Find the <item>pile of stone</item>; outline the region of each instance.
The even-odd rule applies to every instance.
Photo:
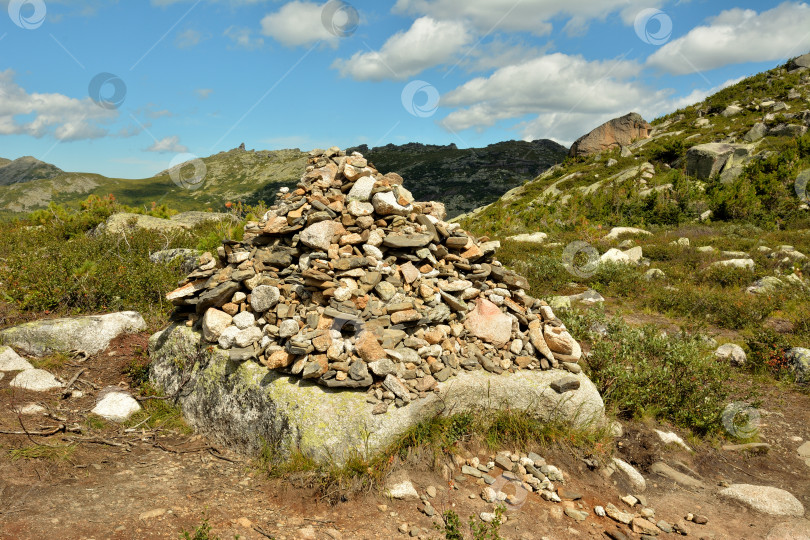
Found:
[[[562,367],[579,374],[580,347],[546,303],[527,295],[528,281],[492,258],[500,242],[472,236],[457,224],[447,223],[441,202],[416,202],[397,173],[380,174],[359,152],[348,156],[336,148],[311,151],[306,172],[295,190],[281,189],[275,203],[259,222],[248,222],[242,241],[225,241],[215,255],[204,253],[195,269],[167,298],[177,306],[174,314],[200,329],[205,340],[228,352],[233,362],[253,361],[334,388],[366,388],[380,414],[392,403],[402,406],[431,391],[459,371],[483,369],[495,373]],[[574,389],[558,383],[557,392]]]

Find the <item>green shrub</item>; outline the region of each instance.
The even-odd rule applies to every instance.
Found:
[[[726,368],[716,362],[701,350],[699,339],[696,335],[663,336],[659,329],[651,325],[639,328],[631,328],[618,318],[608,324],[608,335],[605,339],[591,333],[593,341],[587,361],[586,370],[608,406],[614,409],[619,416],[627,418],[650,416],[690,429],[699,434],[719,432],[722,428],[721,417],[728,391],[725,385],[727,378]],[[574,312],[563,317],[567,320],[573,317],[572,328],[583,328],[586,324],[598,321],[598,315],[584,315]]]

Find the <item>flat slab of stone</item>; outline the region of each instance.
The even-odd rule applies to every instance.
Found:
[[[39,357],[58,352],[66,352],[80,350],[92,355],[106,349],[112,340],[122,334],[143,331],[146,327],[145,321],[139,313],[132,311],[126,311],[103,315],[52,319],[34,321],[0,331],[0,340],[26,354]]]
[[[543,232],[537,232],[533,233],[524,233],[508,237],[506,238],[516,242],[537,243],[544,243],[547,238],[547,234]]]
[[[810,540],[810,521],[799,519],[778,524],[770,530],[766,540]]]
[[[650,467],[650,471],[654,473],[670,479],[683,486],[694,488],[706,488],[705,484],[699,480],[678,471],[663,462],[656,462]]]
[[[613,463],[619,471],[626,475],[632,486],[636,492],[642,492],[646,490],[646,481],[640,472],[630,464],[618,458],[613,458]]]
[[[101,398],[91,412],[108,420],[116,422],[124,422],[141,409],[140,403],[127,393],[114,391],[108,393]]]
[[[31,369],[19,372],[9,383],[10,387],[18,388],[31,391],[43,392],[62,387],[63,385],[52,374],[47,371],[39,369]]]
[[[334,390],[273,371],[252,361],[236,363],[229,360],[226,352],[214,346],[207,360],[199,360],[198,350],[208,344],[201,343],[200,335],[184,325],[174,324],[150,337],[150,380],[169,395],[175,393],[185,376],[190,377],[179,400],[186,421],[193,427],[232,448],[249,454],[257,452],[265,440],[285,454],[293,447],[318,460],[341,463],[354,454],[374,453],[384,448],[414,424],[443,413],[454,414],[472,410],[509,408],[529,411],[539,419],[569,421],[577,427],[599,426],[604,423],[604,404],[595,386],[584,374],[574,375],[561,370],[535,371],[522,370],[517,373],[496,375],[480,370],[460,373],[437,386],[438,392],[399,408],[392,406],[383,414],[373,415],[374,404],[366,403],[367,394],[362,391]],[[579,389],[559,394],[550,388],[551,383],[563,377],[578,379]]]
[[[98,231],[110,234],[121,234],[132,229],[138,229],[169,233],[183,231],[189,229],[190,225],[179,221],[175,221],[142,214],[128,213],[123,212],[113,214],[101,225],[98,227]]]
[[[801,502],[789,492],[781,489],[769,486],[761,486],[746,484],[733,484],[728,487],[719,491],[719,496],[737,501],[757,511],[771,515],[800,517],[804,515],[804,508]]]
[[[33,369],[33,366],[29,362],[18,355],[14,350],[7,346],[0,346],[0,372],[13,371],[21,371],[29,369]]]

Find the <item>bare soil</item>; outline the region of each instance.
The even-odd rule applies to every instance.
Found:
[[[130,387],[131,379],[124,373],[133,362],[143,364],[147,333],[118,339],[108,350],[90,358],[71,360],[50,370],[67,381],[83,369],[73,388],[84,396],[63,398],[59,391],[43,394],[9,389],[12,372],[0,380],[0,431],[23,434],[0,434],[0,539],[149,539],[178,538],[183,530],[193,532],[206,518],[212,527],[211,537],[251,539],[325,539],[410,538],[397,529],[403,522],[421,529],[424,537],[443,538],[435,526],[439,519],[419,512],[419,501],[389,500],[380,489],[348,494],[332,505],[304,478],[271,478],[248,457],[234,454],[199,435],[141,427],[128,431],[114,424],[87,420],[99,391],[108,386]],[[623,436],[616,441],[616,455],[638,467],[647,479],[646,505],[656,510],[656,519],[682,523],[694,538],[736,539],[765,538],[775,525],[792,521],[806,527],[810,522],[763,515],[717,497],[716,490],[729,482],[768,485],[787,489],[810,509],[810,468],[796,453],[801,440],[810,440],[810,397],[789,388],[772,385],[765,390],[759,411],[761,440],[771,444],[770,452],[753,454],[722,450],[722,441],[695,441],[680,433],[695,452],[662,444],[652,429],[672,430],[654,423],[625,422]],[[632,492],[619,472],[608,478],[588,466],[576,450],[562,444],[547,448],[531,448],[564,471],[568,490],[581,492],[581,500],[550,503],[531,493],[520,507],[509,511],[500,535],[509,539],[606,538],[605,530],[621,530],[630,538],[640,538],[625,526],[594,515],[592,507],[609,503],[628,509],[618,498]],[[453,508],[465,524],[468,516],[493,509],[479,497],[482,488],[472,477],[460,482],[447,479],[426,460],[413,459],[401,465],[421,494],[429,484],[438,489],[432,505],[440,512]],[[688,474],[697,475],[710,487],[694,492],[649,472],[650,465],[662,460]],[[17,408],[32,401],[47,407],[48,415],[20,415]],[[591,516],[579,523],[562,513],[565,505],[584,508]],[[708,517],[705,526],[683,521],[688,512]],[[490,457],[484,450],[470,447],[461,451],[485,459]],[[52,454],[71,446],[65,456],[32,457],[32,453]],[[32,433],[52,431],[64,426],[51,436],[39,436]],[[13,457],[25,448],[27,457]]]

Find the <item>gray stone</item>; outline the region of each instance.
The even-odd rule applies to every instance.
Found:
[[[368,363],[368,367],[376,376],[384,377],[390,374],[395,374],[397,369],[395,364],[388,358],[384,358],[379,360]]]
[[[260,285],[251,290],[251,296],[250,303],[253,310],[258,313],[263,313],[274,307],[278,302],[280,298],[280,291],[277,287],[266,285]]]
[[[299,240],[305,245],[311,248],[316,249],[327,250],[331,244],[331,239],[337,234],[342,233],[344,229],[340,223],[330,220],[315,223],[309,226],[300,233]]]
[[[652,268],[647,270],[643,276],[646,281],[652,281],[660,279],[665,279],[666,277],[665,273],[661,270],[656,268]]]
[[[746,355],[743,349],[738,345],[730,343],[719,346],[715,352],[715,357],[721,360],[726,361],[737,367],[743,366],[746,361]]]
[[[535,243],[540,244],[544,242],[547,238],[547,234],[543,232],[537,232],[533,233],[525,233],[507,237],[507,240],[511,240],[517,242]]]
[[[795,347],[786,351],[785,357],[790,367],[795,373],[797,381],[801,383],[810,380],[810,349],[799,347]]]
[[[752,128],[743,136],[743,140],[747,141],[752,143],[760,140],[767,134],[768,128],[766,124],[758,122],[754,124]]]
[[[199,211],[188,211],[176,214],[170,217],[170,221],[184,225],[190,228],[192,228],[205,223],[215,222],[230,221],[235,222],[236,218],[232,215],[228,213],[207,212]]]
[[[367,202],[370,200],[372,191],[376,180],[370,176],[364,176],[357,180],[350,190],[347,196],[347,201],[352,201]]]
[[[41,392],[49,391],[56,388],[60,388],[63,386],[52,374],[47,371],[39,369],[30,369],[19,372],[10,382],[8,386],[27,390]]]
[[[749,258],[744,259],[732,259],[714,262],[709,267],[728,266],[743,269],[754,270],[755,264],[753,260]]]
[[[280,338],[288,338],[293,336],[297,334],[299,330],[299,324],[295,320],[291,319],[284,319],[279,326],[279,334],[278,334]]]
[[[804,508],[800,501],[789,492],[775,487],[744,484],[734,484],[718,492],[719,496],[737,501],[755,510],[769,515],[802,517],[804,513]]]
[[[551,382],[550,387],[555,391],[560,394],[562,394],[566,392],[578,390],[580,387],[580,380],[575,377],[564,377]]]
[[[633,227],[613,227],[611,230],[604,238],[608,240],[616,240],[622,235],[628,234],[629,235],[651,235],[652,233],[648,231],[641,229]]]
[[[430,243],[432,236],[428,234],[389,234],[384,238],[383,243],[385,246],[393,248],[418,248],[426,246]]]
[[[126,393],[118,391],[109,391],[98,402],[91,412],[104,418],[116,422],[124,422],[141,409],[140,404],[133,397]]]
[[[21,357],[12,349],[6,346],[0,346],[0,372],[11,371],[21,371],[31,369],[34,367],[26,360]]]
[[[102,224],[95,230],[99,233],[117,235],[124,234],[129,231],[136,230],[144,230],[155,231],[163,233],[178,233],[192,228],[188,224],[177,221],[159,218],[142,214],[120,212],[113,214]]]
[[[191,273],[194,269],[198,261],[198,256],[203,253],[198,250],[183,248],[175,248],[154,252],[149,255],[149,260],[156,264],[166,264],[176,260],[181,260],[181,270],[185,273]]]
[[[674,469],[665,463],[661,462],[655,462],[650,468],[650,472],[663,476],[670,479],[683,486],[694,488],[705,488],[706,486],[703,482]]]
[[[482,370],[462,371],[444,383],[438,383],[436,390],[404,407],[390,407],[383,414],[372,414],[375,405],[366,402],[366,393],[335,390],[272,371],[252,361],[236,364],[228,359],[225,352],[214,346],[208,358],[200,358],[201,335],[182,324],[174,324],[150,337],[150,380],[169,395],[174,395],[187,377],[179,402],[185,418],[190,425],[221,443],[242,451],[255,453],[262,447],[263,441],[271,441],[284,455],[295,447],[319,461],[341,463],[353,455],[379,452],[412,426],[440,414],[459,413],[472,410],[509,408],[529,411],[540,420],[562,420],[584,428],[604,425],[604,405],[594,385],[584,374],[572,375],[560,370],[538,371],[521,370],[517,372],[492,375]],[[579,383],[579,391],[559,394],[549,387],[563,374]],[[390,384],[405,396],[407,389]]]
[[[63,318],[34,321],[0,331],[0,341],[13,347],[17,350],[33,356],[43,356],[57,352],[83,351],[89,354],[95,354],[106,349],[111,341],[122,334],[144,331],[147,325],[139,313],[132,311],[71,318]]]
[[[686,170],[687,174],[705,182],[721,172],[726,163],[733,155],[740,154],[739,159],[741,159],[750,152],[750,148],[746,145],[739,145],[724,143],[708,143],[694,146],[689,149],[686,154]]]
[[[642,492],[646,490],[646,482],[644,478],[638,470],[630,464],[618,458],[613,458],[613,463],[619,471],[625,474],[634,490],[637,492]]]
[[[797,519],[792,521],[778,524],[770,530],[765,540],[810,540],[810,522],[804,519]]]
[[[224,312],[214,308],[209,308],[205,313],[202,322],[202,329],[203,337],[206,341],[213,342],[217,342],[222,333],[231,323],[233,319],[231,316]]]

